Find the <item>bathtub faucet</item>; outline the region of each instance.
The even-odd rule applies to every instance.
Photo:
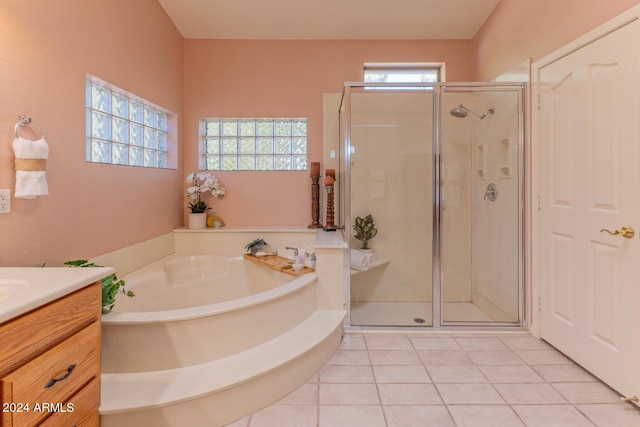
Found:
[[[293,250],[294,252],[294,256],[298,256],[299,252],[298,254],[298,248],[290,247],[286,247],[287,250]]]

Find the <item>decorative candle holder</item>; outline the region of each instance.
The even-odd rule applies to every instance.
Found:
[[[327,208],[326,216],[326,220],[325,224],[324,231],[335,231],[336,227],[334,221],[334,193],[335,171],[334,169],[327,169],[324,183],[327,193],[326,210]]]
[[[319,189],[320,187],[319,183],[320,175],[320,162],[311,162],[311,178],[312,182],[311,189],[311,199],[312,223],[307,227],[313,229],[323,228],[323,225],[319,223],[320,213],[320,193]]]
[[[334,221],[334,185],[324,185],[327,193],[327,204],[326,221],[325,225],[323,229],[325,231],[335,231],[336,227]]]

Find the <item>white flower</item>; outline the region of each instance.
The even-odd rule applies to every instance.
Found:
[[[220,185],[216,177],[208,173],[199,172],[198,173],[193,172],[186,176],[187,190],[187,196],[196,203],[188,203],[193,212],[203,212],[211,207],[207,207],[205,202],[201,200],[201,194],[209,192],[217,198],[223,198],[227,191],[222,187]]]
[[[196,200],[198,198],[199,188],[198,186],[192,186],[187,188],[187,194],[192,200]]]

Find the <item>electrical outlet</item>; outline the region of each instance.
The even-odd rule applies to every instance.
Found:
[[[10,213],[11,209],[11,190],[7,189],[2,189],[4,190],[0,190],[0,214]]]

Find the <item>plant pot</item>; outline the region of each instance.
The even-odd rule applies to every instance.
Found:
[[[206,227],[206,222],[207,216],[205,212],[201,213],[189,213],[188,222],[188,228],[191,229],[205,229]]]
[[[369,248],[366,249],[360,248],[358,250],[372,255],[373,253],[373,249],[369,247]]]

